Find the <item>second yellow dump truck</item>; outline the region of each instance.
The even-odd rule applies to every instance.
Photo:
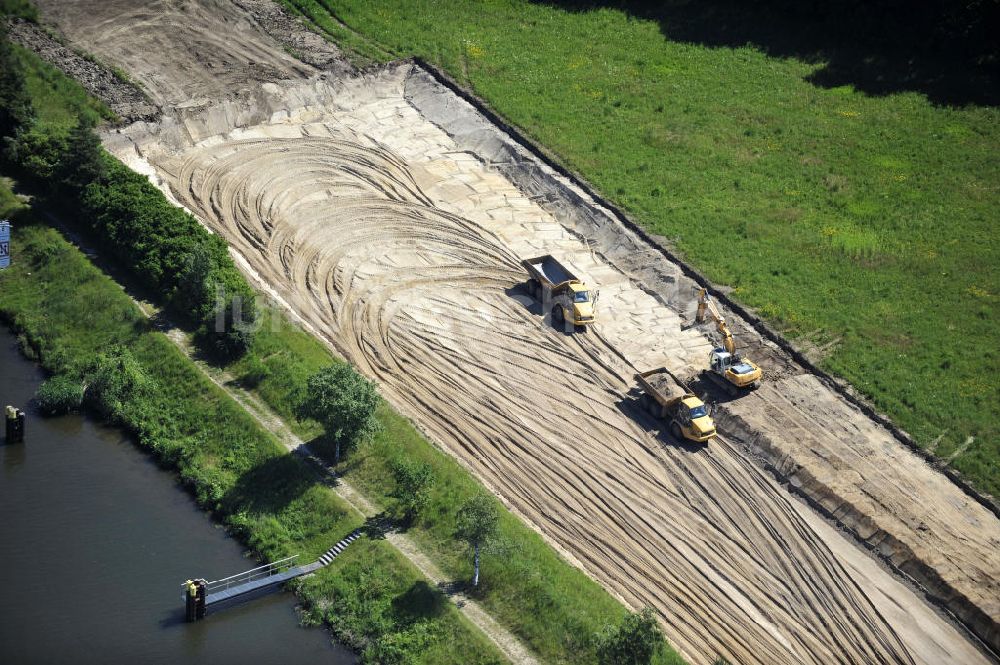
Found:
[[[716,436],[716,428],[705,404],[681,381],[666,367],[637,374],[636,378],[643,391],[641,402],[644,408],[652,415],[667,422],[671,433],[678,441],[682,438],[701,443],[706,443]]]
[[[598,294],[581,281],[556,259],[551,254],[525,260],[521,263],[529,274],[527,285],[529,294],[540,302],[544,310],[549,307],[554,323],[559,324],[565,321],[572,323],[578,331],[595,322],[596,318],[595,309]]]

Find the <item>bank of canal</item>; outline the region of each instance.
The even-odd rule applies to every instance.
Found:
[[[184,624],[180,583],[192,575],[220,578],[257,565],[243,556],[243,548],[213,523],[175,479],[119,432],[76,415],[43,420],[28,403],[43,378],[41,372],[21,355],[10,332],[0,326],[0,407],[10,403],[28,411],[26,444],[0,445],[0,638],[0,663],[182,663],[186,665],[240,663],[287,665],[304,662],[340,665],[356,661],[350,652],[333,644],[326,630],[299,628],[292,594],[275,593],[217,613],[197,624]]]

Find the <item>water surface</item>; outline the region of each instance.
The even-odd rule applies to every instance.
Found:
[[[165,471],[121,433],[78,416],[43,419],[28,403],[43,377],[39,370],[19,354],[13,335],[0,326],[0,408],[9,403],[27,411],[26,443],[0,446],[0,663],[108,663],[218,665],[233,663],[289,665],[310,663],[338,665],[355,662],[350,652],[333,644],[326,630],[300,628],[294,608],[295,598],[291,593],[274,593],[210,615],[196,624],[184,623],[181,583],[190,577],[221,578],[258,565],[244,556],[244,549],[197,508],[191,496],[177,484],[174,475]]]

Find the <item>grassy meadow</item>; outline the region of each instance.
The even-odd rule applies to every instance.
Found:
[[[848,380],[905,429],[987,492],[1000,496],[1000,374],[992,370],[1000,361],[1000,236],[997,232],[1000,174],[1000,111],[975,103],[996,81],[980,82],[959,65],[845,46],[851,27],[815,25],[793,17],[740,10],[730,3],[590,3],[501,0],[441,2],[432,0],[287,0],[348,47],[375,59],[418,55],[446,70],[628,212],[649,231],[665,238],[682,256],[805,349],[823,349],[819,365]],[[979,94],[961,90],[963,76]]]

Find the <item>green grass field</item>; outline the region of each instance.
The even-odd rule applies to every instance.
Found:
[[[1000,239],[996,227],[1000,182],[1000,112],[994,107],[934,105],[919,91],[876,96],[863,93],[882,72],[870,72],[871,79],[827,88],[810,81],[831,79],[823,52],[786,55],[772,43],[732,46],[743,27],[712,19],[708,8],[726,3],[668,3],[643,11],[570,3],[505,0],[440,2],[429,0],[287,0],[323,26],[336,23],[332,37],[372,58],[419,55],[448,71],[630,213],[651,232],[665,237],[684,257],[804,348],[834,344],[819,364],[850,381],[921,443],[947,459],[982,489],[1000,496],[1000,373],[994,371],[1000,357]],[[745,34],[793,35],[806,28],[777,16],[762,16]]]

